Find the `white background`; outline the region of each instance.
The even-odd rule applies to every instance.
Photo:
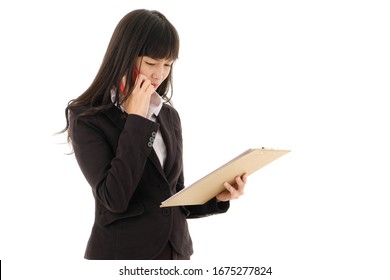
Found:
[[[389,279],[390,225],[389,180],[390,152],[389,120],[390,28],[390,9],[385,1],[131,1],[120,1],[1,1],[0,8],[1,49],[0,55],[1,103],[1,136],[0,255],[3,277],[11,279],[119,279],[118,270],[122,264],[134,265],[138,262],[90,262],[82,259],[93,220],[94,210],[92,194],[78,167],[73,155],[63,155],[71,149],[65,144],[65,135],[51,135],[65,126],[64,109],[69,100],[78,96],[89,86],[97,71],[115,26],[126,13],[136,8],[158,9],[176,26],[181,38],[181,52],[174,70],[174,105],[181,115],[185,149],[185,172],[187,185],[248,148],[263,146],[293,151],[249,177],[245,196],[232,203],[228,214],[189,221],[195,252],[189,265],[210,269],[214,266],[272,266],[273,275],[267,279]]]

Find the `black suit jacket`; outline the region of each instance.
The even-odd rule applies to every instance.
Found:
[[[229,207],[229,203],[216,203],[215,199],[201,206],[160,208],[160,203],[184,187],[182,148],[182,137],[180,119],[174,107],[164,104],[155,122],[139,116],[124,113],[114,105],[108,110],[91,116],[78,116],[87,109],[83,107],[72,108],[70,112],[70,118],[72,133],[72,144],[77,161],[85,177],[92,188],[95,201],[95,220],[85,253],[85,259],[152,259],[159,255],[169,240],[178,253],[188,256],[193,253],[192,243],[187,224],[186,218],[202,217],[207,215],[226,212]],[[163,169],[153,148],[153,141],[159,128],[161,132],[167,149],[166,161]]]

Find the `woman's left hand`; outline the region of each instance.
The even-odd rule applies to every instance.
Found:
[[[233,186],[231,185],[227,182],[224,183],[225,190],[216,196],[216,198],[218,202],[223,201],[228,201],[230,200],[239,198],[244,192],[245,185],[247,181],[247,176],[248,176],[245,172],[242,176],[238,176],[235,178],[236,182]]]

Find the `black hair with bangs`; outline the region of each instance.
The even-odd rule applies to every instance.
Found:
[[[68,141],[71,139],[69,117],[69,109],[78,106],[85,106],[89,108],[83,115],[90,115],[102,111],[107,110],[112,107],[111,93],[111,89],[115,88],[119,88],[121,81],[124,76],[128,77],[125,87],[125,92],[132,92],[135,82],[132,74],[136,67],[136,59],[140,56],[148,56],[155,59],[162,59],[177,60],[179,52],[179,37],[175,28],[167,19],[164,15],[157,11],[152,10],[139,9],[129,13],[122,18],[116,27],[110,41],[101,65],[95,78],[87,90],[77,98],[70,100],[65,110],[66,120],[66,127],[62,132],[68,131]],[[172,66],[169,75],[157,89],[157,93],[163,98],[165,102],[169,102],[168,93],[170,89],[172,94]],[[114,103],[119,104],[119,92],[117,90]]]

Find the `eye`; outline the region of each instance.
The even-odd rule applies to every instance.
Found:
[[[156,64],[152,62],[147,62],[145,61],[146,64],[152,66]]]

